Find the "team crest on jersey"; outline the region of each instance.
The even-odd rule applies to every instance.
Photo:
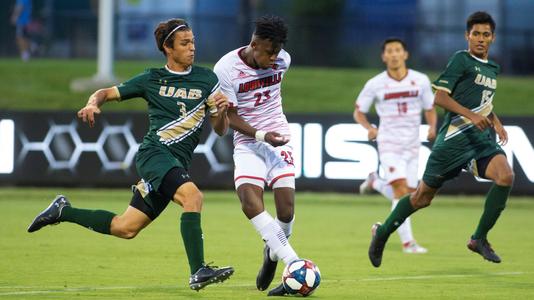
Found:
[[[201,99],[202,97],[202,90],[198,89],[174,88],[176,87],[168,86],[160,86],[159,95],[163,96],[164,97],[170,97],[184,99],[189,99],[194,100]]]

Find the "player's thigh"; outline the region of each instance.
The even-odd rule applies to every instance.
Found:
[[[236,191],[242,184],[248,184],[258,186],[263,190],[267,175],[267,166],[263,157],[254,151],[254,148],[247,147],[246,145],[238,145],[234,150],[233,158],[235,167],[234,172],[234,179]]]
[[[416,189],[418,185],[419,180],[418,176],[419,160],[419,156],[417,155],[412,157],[407,161],[406,176],[407,187],[411,190]]]
[[[512,186],[514,178],[514,173],[512,169],[507,160],[506,156],[502,154],[498,154],[493,156],[487,165],[484,173],[484,177],[493,180],[496,184],[506,186]]]
[[[131,206],[129,206],[124,213],[118,216],[114,217],[111,223],[110,228],[110,232],[114,235],[119,236],[125,238],[132,238],[136,236],[138,232],[150,224],[152,220],[150,219],[148,215],[136,208]]]
[[[200,212],[202,208],[203,198],[203,194],[193,182],[189,181],[180,185],[177,189],[173,197],[173,201],[179,204],[183,207],[185,212]]]

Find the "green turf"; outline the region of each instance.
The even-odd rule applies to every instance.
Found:
[[[171,204],[156,221],[133,240],[123,240],[95,233],[73,224],[62,224],[30,234],[26,232],[26,227],[36,214],[43,209],[57,192],[66,193],[76,207],[103,208],[120,213],[126,206],[131,193],[125,190],[37,189],[2,188],[0,200],[2,215],[0,230],[0,299],[264,299],[266,293],[255,290],[255,278],[261,259],[262,241],[242,213],[236,196],[231,192],[206,192],[203,219],[206,259],[220,265],[232,264],[237,272],[227,282],[209,287],[197,293],[187,288],[188,268],[178,227],[179,206]],[[482,197],[438,197],[432,207],[413,216],[413,225],[416,237],[430,252],[424,255],[402,254],[397,236],[392,236],[385,253],[382,268],[372,268],[367,258],[370,224],[386,216],[391,205],[380,196],[363,197],[345,194],[323,194],[297,193],[296,222],[291,242],[301,257],[311,258],[320,267],[323,278],[321,285],[311,299],[530,299],[534,296],[534,240],[530,231],[534,226],[534,198],[512,198],[500,221],[490,235],[490,239],[503,260],[502,264],[492,264],[466,249],[465,245],[481,213]],[[271,194],[267,194],[269,211],[273,212]]]
[[[25,64],[15,59],[0,59],[0,75],[2,79],[0,83],[0,109],[53,109],[77,110],[85,104],[90,92],[82,93],[74,93],[69,90],[69,86],[72,79],[83,77],[90,77],[96,73],[96,62],[92,60],[63,60],[37,59]],[[351,114],[354,108],[354,100],[366,81],[382,70],[318,68],[293,66],[289,71],[283,83],[284,108],[286,112],[318,113],[333,112]],[[500,76],[498,80],[498,91],[495,100],[495,111],[502,115],[532,115],[534,111],[534,101],[528,101],[534,93],[533,77],[520,77]],[[115,74],[124,79],[131,77],[149,67],[160,67],[163,61],[116,61],[115,66]],[[113,110],[130,109],[143,110],[147,108],[143,100],[134,100],[118,105],[107,105],[104,110]],[[437,73],[428,73],[431,79],[436,77]]]

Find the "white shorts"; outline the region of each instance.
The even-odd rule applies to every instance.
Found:
[[[403,153],[395,153],[389,152],[382,154],[379,156],[381,167],[383,172],[381,174],[384,179],[389,183],[393,182],[400,179],[406,179],[408,188],[416,188],[418,183],[418,166],[419,156],[418,151],[406,151]]]
[[[234,176],[235,186],[236,190],[241,184],[248,183],[264,188],[265,183],[271,187],[278,181],[275,187],[288,187],[295,188],[294,179],[295,173],[291,147],[287,145],[274,147],[264,142],[255,142],[251,143],[240,144],[235,147],[233,156],[235,167]]]

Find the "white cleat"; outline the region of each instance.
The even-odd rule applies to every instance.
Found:
[[[374,191],[372,185],[377,176],[376,172],[371,172],[365,180],[359,187],[359,193],[363,195],[364,194],[370,194]]]
[[[412,241],[403,246],[403,251],[404,253],[413,254],[423,254],[428,252],[428,249],[425,248],[419,245],[418,245],[416,241]]]

